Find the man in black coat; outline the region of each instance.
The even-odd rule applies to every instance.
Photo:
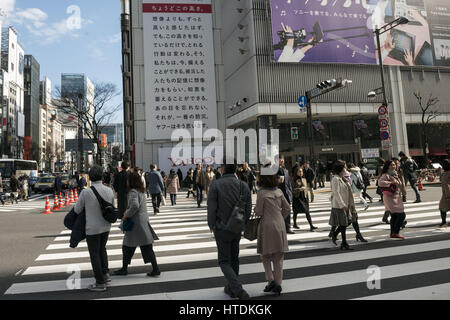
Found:
[[[113,187],[117,195],[118,202],[119,218],[122,219],[123,215],[127,208],[127,186],[128,170],[129,166],[127,162],[123,161],[121,166],[122,170],[121,172],[117,173],[114,179],[114,182]]]
[[[314,191],[313,191],[315,176],[314,170],[310,167],[310,163],[308,162],[307,161],[304,165],[305,178],[307,182],[307,193],[310,193],[310,202],[313,202],[314,200]]]
[[[292,185],[290,176],[288,171],[285,167],[285,161],[284,156],[280,156],[279,163],[279,168],[277,176],[278,176],[279,182],[279,187],[282,191],[285,197],[289,204],[293,203],[292,202]],[[296,233],[291,230],[291,216],[290,214],[286,217],[285,221],[286,229],[287,233],[292,234]]]

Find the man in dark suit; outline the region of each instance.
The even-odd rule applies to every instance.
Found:
[[[127,186],[128,170],[129,166],[127,162],[123,161],[121,166],[122,170],[121,172],[117,173],[114,179],[113,187],[115,191],[117,194],[118,206],[119,214],[119,218],[122,219],[123,215],[127,208]]]
[[[307,182],[307,195],[309,192],[310,196],[309,198],[311,203],[312,202],[314,201],[314,190],[313,192],[315,176],[314,170],[310,167],[310,163],[309,161],[304,164],[304,170],[305,178]]]
[[[289,204],[293,203],[292,202],[292,188],[291,179],[288,171],[285,167],[285,161],[284,156],[280,156],[279,163],[278,177],[279,181],[279,187],[282,191],[285,197]],[[295,234],[296,233],[291,230],[291,215],[289,214],[286,218],[285,220],[286,228],[287,233],[291,234]]]

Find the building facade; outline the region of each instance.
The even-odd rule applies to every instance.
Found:
[[[12,27],[2,28],[1,57],[1,68],[7,76],[8,82],[4,76],[2,116],[5,123],[2,133],[2,137],[3,155],[13,158],[23,159],[23,146],[25,134],[24,99],[24,51],[22,46],[18,41],[18,34]]]
[[[212,8],[215,75],[216,82],[218,127],[224,134],[225,128],[236,129],[279,129],[280,153],[285,155],[288,167],[301,159],[309,158],[308,131],[307,117],[298,104],[299,97],[322,81],[341,78],[352,80],[354,84],[312,100],[312,110],[314,158],[329,162],[339,159],[358,163],[362,157],[362,149],[378,149],[381,157],[395,156],[401,151],[416,156],[420,159],[423,142],[419,132],[422,116],[415,93],[419,91],[425,100],[431,94],[441,100],[433,109],[440,114],[429,124],[429,157],[444,157],[450,121],[450,92],[448,85],[450,78],[450,68],[443,66],[384,66],[392,145],[389,151],[382,148],[378,110],[383,102],[383,97],[369,98],[368,93],[381,86],[380,66],[367,64],[306,63],[283,63],[274,60],[272,21],[270,0],[211,1]],[[160,160],[159,154],[162,149],[171,147],[170,138],[155,140],[145,135],[149,117],[157,117],[148,113],[148,96],[158,96],[155,92],[145,90],[152,79],[146,72],[145,46],[144,33],[147,24],[152,22],[143,8],[145,0],[133,0],[131,10],[133,69],[133,95],[135,135],[136,164],[146,169],[150,163]],[[298,137],[291,134],[293,129],[297,129]],[[250,151],[247,145],[247,159]]]
[[[36,59],[31,55],[25,55],[24,80],[24,100],[25,122],[24,158],[26,160],[39,160],[39,150],[40,128],[39,124],[40,114],[40,66]]]

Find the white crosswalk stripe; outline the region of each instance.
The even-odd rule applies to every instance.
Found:
[[[450,230],[439,228],[438,201],[427,201],[420,203],[409,203],[405,205],[408,223],[402,233],[408,240],[402,241],[389,239],[389,226],[381,222],[384,211],[383,203],[373,203],[366,212],[358,204],[360,231],[370,243],[362,244],[355,242],[355,231],[350,227],[347,233],[349,243],[356,251],[342,252],[329,241],[328,235],[330,228],[328,224],[330,209],[329,194],[316,194],[316,201],[310,205],[313,224],[320,228],[314,232],[310,232],[304,215],[299,214],[298,223],[301,230],[288,235],[289,249],[284,264],[283,294],[310,294],[326,288],[359,286],[366,283],[368,277],[367,268],[374,263],[379,264],[383,281],[396,281],[401,277],[414,277],[424,273],[443,272],[450,270]],[[146,273],[151,266],[145,265],[138,248],[129,268],[129,275],[125,277],[112,277],[108,299],[230,299],[223,293],[223,275],[217,264],[217,253],[215,240],[207,225],[207,211],[205,207],[197,208],[195,202],[180,195],[176,206],[172,207],[169,200],[158,215],[153,215],[151,201],[147,201],[150,222],[160,239],[153,245],[162,273],[160,278],[146,278]],[[24,270],[14,283],[4,294],[9,296],[28,297],[38,294],[46,294],[57,299],[59,294],[66,294],[74,299],[81,290],[68,290],[67,279],[74,267],[82,273],[81,292],[94,281],[86,241],[81,242],[76,249],[69,248],[70,230],[63,230],[46,249],[36,258],[35,263]],[[242,239],[240,245],[240,278],[251,297],[262,297],[265,284],[264,270],[256,251],[256,242]],[[115,223],[112,228],[107,246],[110,271],[121,267],[123,234]],[[367,292],[348,297],[355,299],[377,298],[375,294]],[[444,276],[439,288],[441,295],[450,290]],[[395,298],[395,294],[391,292],[380,292],[379,297]],[[406,286],[404,291],[413,298],[416,291]],[[96,299],[97,295],[91,294],[87,299]],[[437,256],[430,257],[430,252],[436,252]],[[429,292],[425,285],[421,292]],[[437,283],[431,283],[428,287],[433,288]]]

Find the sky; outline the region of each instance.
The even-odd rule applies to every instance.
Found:
[[[0,18],[3,27],[11,25],[19,32],[19,41],[24,48],[26,54],[32,54],[40,64],[41,81],[46,75],[52,82],[53,92],[56,85],[60,87],[61,73],[83,73],[93,81],[114,83],[121,94],[110,104],[115,106],[122,103],[121,45],[120,6],[120,0],[0,0]],[[121,110],[114,118],[113,122],[123,122],[123,114]]]

